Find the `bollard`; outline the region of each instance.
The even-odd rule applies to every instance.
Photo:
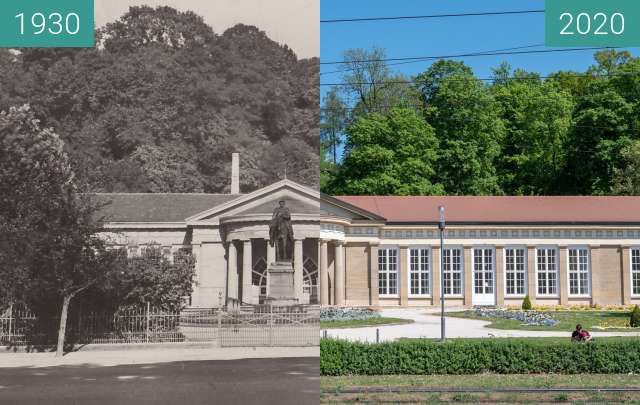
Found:
[[[379,330],[380,329],[376,328],[376,343],[379,343],[380,341],[380,337]]]
[[[326,329],[325,331],[324,329],[323,334],[323,338],[326,339],[327,339],[328,334]]]

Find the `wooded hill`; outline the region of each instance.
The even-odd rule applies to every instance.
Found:
[[[96,49],[25,49],[0,51],[0,111],[29,103],[43,127],[50,127],[61,136],[72,159],[76,175],[88,182],[92,192],[229,192],[231,152],[241,153],[241,188],[244,193],[282,179],[286,165],[288,178],[315,187],[319,184],[319,62],[318,58],[299,60],[292,50],[271,40],[255,26],[238,25],[218,35],[198,15],[165,7],[132,7],[117,21],[96,30]]]

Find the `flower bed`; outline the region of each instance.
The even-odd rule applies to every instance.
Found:
[[[520,321],[523,325],[532,326],[553,326],[559,323],[559,321],[555,319],[548,313],[534,310],[528,311],[522,311],[498,309],[493,309],[477,308],[472,311],[473,315],[480,317],[493,318],[500,318]]]
[[[365,308],[321,308],[320,317],[320,321],[339,321],[362,320],[366,320],[376,318],[381,318],[380,314],[372,310]]]

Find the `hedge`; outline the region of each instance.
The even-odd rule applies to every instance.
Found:
[[[487,338],[485,339],[453,339],[442,343],[432,340],[408,340],[376,344],[353,342],[329,339],[322,339],[320,345],[321,354],[320,361],[321,375],[335,376],[341,375],[440,374],[474,374],[486,372],[505,374],[550,373],[570,374],[591,373],[640,373],[640,338],[598,338],[591,342],[583,343],[571,342],[569,338],[564,339],[552,338]]]

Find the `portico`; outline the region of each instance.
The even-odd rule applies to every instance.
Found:
[[[148,245],[160,245],[164,253],[169,257],[179,249],[190,250],[196,259],[196,278],[190,302],[191,307],[216,307],[230,303],[239,304],[262,304],[269,293],[268,264],[276,260],[275,248],[269,244],[269,227],[274,207],[283,199],[291,212],[291,223],[294,235],[293,246],[294,290],[297,301],[302,304],[319,303],[319,217],[320,195],[317,191],[286,179],[245,195],[185,194],[97,194],[100,201],[111,202],[102,212],[109,221],[104,225],[107,230],[103,235],[114,248],[124,248],[130,254],[137,254]]]

